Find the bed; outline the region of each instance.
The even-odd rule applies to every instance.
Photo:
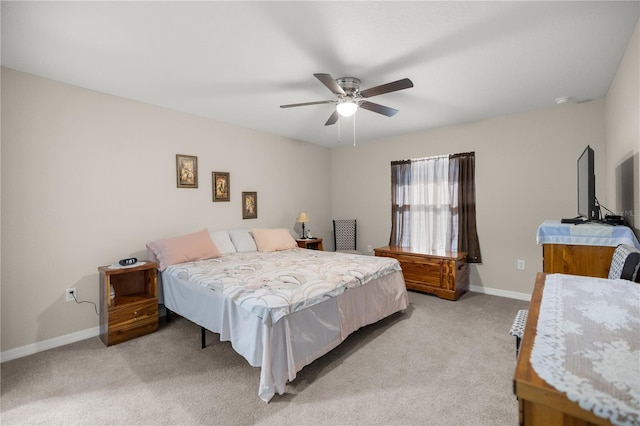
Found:
[[[164,303],[166,308],[211,331],[219,334],[222,341],[230,341],[233,348],[253,366],[261,369],[258,396],[267,403],[276,393],[284,394],[287,381],[294,380],[298,371],[337,346],[356,330],[408,307],[408,298],[400,265],[395,259],[301,249],[286,230],[254,230],[215,231],[207,234],[218,252],[213,258],[208,254],[184,257],[179,261],[162,259],[162,248],[153,243],[147,245],[150,258],[159,261]],[[177,252],[190,245],[183,242]],[[202,242],[206,245],[205,234],[201,233]]]

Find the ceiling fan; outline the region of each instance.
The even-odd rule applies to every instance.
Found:
[[[353,77],[343,77],[335,79],[329,74],[317,73],[313,75],[336,95],[337,99],[293,104],[281,105],[280,108],[284,108],[333,103],[336,107],[324,126],[336,124],[340,116],[347,117],[353,115],[357,111],[358,107],[390,117],[396,114],[398,110],[368,101],[365,99],[375,96],[413,87],[412,81],[406,78],[360,91],[360,79]]]

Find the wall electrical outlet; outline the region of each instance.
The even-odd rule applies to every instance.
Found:
[[[373,252],[372,246],[370,245],[367,246],[367,251],[369,252]]]
[[[76,298],[78,297],[77,290],[75,287],[73,288],[68,288],[65,290],[66,302],[73,301],[74,301],[74,296],[73,298],[74,294]]]
[[[525,260],[517,260],[517,269],[520,270],[525,270]]]

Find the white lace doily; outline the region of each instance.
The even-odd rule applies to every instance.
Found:
[[[615,425],[640,425],[640,285],[624,280],[612,280],[556,274],[546,276],[537,329],[530,361],[537,374],[550,385],[565,393],[570,400],[578,403],[582,409],[592,411],[596,416],[608,419]]]

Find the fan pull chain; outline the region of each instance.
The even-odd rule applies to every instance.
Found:
[[[356,115],[355,113],[352,117],[353,129],[353,145],[355,148],[356,144],[356,123],[355,125],[356,119]]]
[[[338,143],[341,143],[341,123],[342,119],[339,115],[338,124]]]

